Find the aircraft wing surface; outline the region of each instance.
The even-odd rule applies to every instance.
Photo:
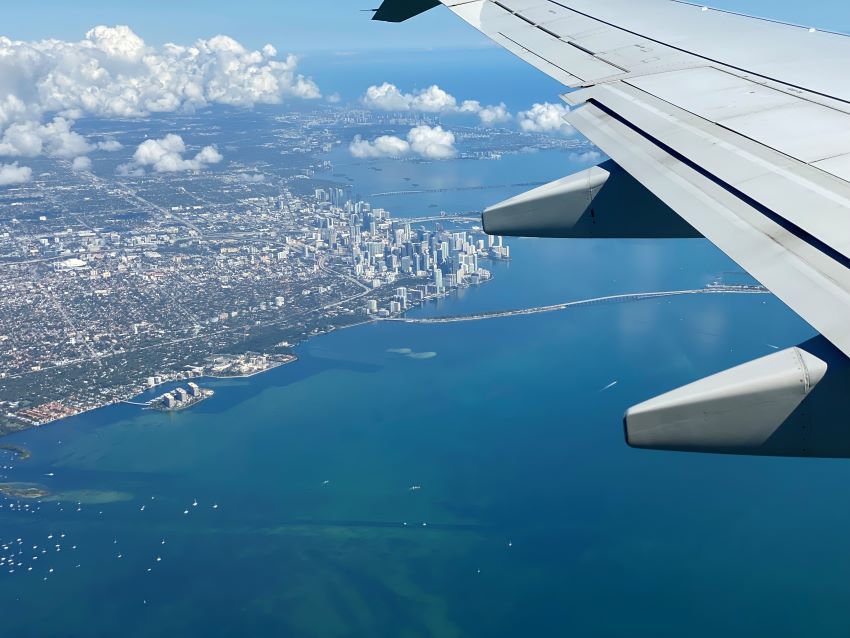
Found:
[[[439,0],[445,6],[499,44],[570,89],[562,98],[572,107],[567,120],[609,156],[617,170],[621,169],[661,202],[653,208],[675,211],[696,233],[709,239],[799,314],[845,356],[850,356],[850,72],[850,36],[717,10],[677,0]],[[511,234],[512,224],[544,236],[576,236],[577,221],[563,222],[564,195],[577,193],[575,176],[485,211],[485,230]],[[623,221],[623,214],[603,236],[634,236],[634,224],[660,231],[647,236],[671,236],[669,223],[658,217]],[[438,1],[386,0],[382,11],[396,21],[426,10]],[[603,182],[612,169],[602,165],[588,178]]]

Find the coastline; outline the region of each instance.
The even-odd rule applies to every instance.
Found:
[[[298,362],[298,357],[295,355],[290,355],[292,358],[286,361],[278,362],[263,369],[247,373],[232,375],[221,375],[207,374],[200,378],[204,378],[218,380],[241,379],[248,379],[271,371],[280,367]]]
[[[89,406],[46,422],[36,423],[17,429],[6,431],[0,431],[0,439],[8,435],[55,423],[62,420],[121,403],[133,405],[143,405],[132,400],[159,386],[190,379],[223,381],[230,379],[249,379],[291,363],[298,362],[298,357],[292,353],[285,355],[259,355],[265,357],[281,356],[286,357],[286,361],[275,361],[270,365],[258,370],[234,375],[204,374],[191,375],[186,373],[179,373],[173,378],[164,379],[160,382],[128,396],[115,397],[98,405]],[[500,313],[486,313],[480,316],[432,318],[424,320],[408,319],[405,311],[394,317],[370,316],[364,320],[340,326],[336,326],[331,330],[326,330],[306,338],[302,341],[292,345],[297,346],[307,342],[310,338],[331,332],[381,322],[426,323],[438,323],[447,321],[470,320],[475,321],[489,318],[491,314],[498,316],[519,316],[564,309],[568,307],[586,305],[586,302],[579,301],[539,308],[517,309]],[[691,293],[698,292],[714,294],[744,294],[748,293],[771,294],[768,289],[757,287],[749,290],[745,287],[730,286],[726,287],[722,286],[716,287],[709,286],[702,290],[678,291],[663,293],[639,293],[633,296],[643,299],[652,299],[661,296],[679,295],[685,292]],[[429,298],[407,310],[411,310],[423,306],[426,301],[433,301],[438,298]],[[492,281],[495,277],[491,276],[478,285]],[[234,357],[248,357],[253,353],[244,353]],[[595,302],[599,300],[589,300]]]

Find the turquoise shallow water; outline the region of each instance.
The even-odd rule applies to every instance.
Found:
[[[33,459],[14,463],[14,480],[41,482],[64,497],[40,505],[35,513],[0,508],[2,539],[40,548],[13,573],[0,571],[3,636],[514,636],[518,635],[671,636],[847,634],[843,592],[850,567],[844,536],[850,520],[839,488],[849,477],[845,462],[714,457],[632,451],[623,444],[620,419],[626,406],[675,385],[805,338],[810,331],[773,298],[705,296],[583,308],[545,315],[449,325],[371,325],[322,336],[300,347],[300,362],[246,381],[211,382],[217,396],[190,411],[169,415],[141,412],[129,405],[111,408],[8,439],[32,448]],[[495,265],[496,281],[420,314],[530,305],[612,291],[688,287],[732,266],[704,242],[632,243],[517,241],[515,262]],[[404,352],[437,354],[413,359]]]

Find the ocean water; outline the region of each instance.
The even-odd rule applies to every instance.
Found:
[[[39,504],[0,499],[0,556],[16,558],[0,570],[0,635],[17,637],[148,636],[436,637],[599,636],[846,636],[850,630],[846,591],[850,568],[846,539],[850,516],[841,487],[850,480],[848,462],[668,454],[627,449],[620,424],[625,408],[650,396],[811,337],[811,329],[772,296],[715,296],[653,300],[478,322],[431,325],[379,323],[331,333],[301,345],[298,362],[250,379],[204,382],[217,391],[213,398],[186,412],[165,415],[119,405],[4,439],[33,451],[25,462],[3,456],[3,480],[42,483],[55,495]],[[706,242],[512,240],[513,261],[490,264],[496,280],[413,312],[422,316],[525,307],[624,292],[697,288],[718,277],[740,278],[737,266]],[[577,166],[568,154],[540,154],[515,162],[462,162],[344,167],[365,194],[397,189],[404,176],[429,184],[444,170],[460,183],[502,184],[559,177]],[[518,190],[507,186],[499,191],[462,191],[457,210],[478,209]],[[419,216],[429,199],[415,195],[386,204],[397,215]]]
[[[460,159],[433,162],[385,160],[357,161],[350,157],[347,148],[341,148],[328,155],[334,167],[329,178],[352,185],[354,194],[392,212],[394,217],[418,217],[438,215],[442,212],[479,214],[485,207],[532,188],[537,184],[549,182],[590,166],[601,160],[586,159],[579,154],[553,150],[507,154],[497,161]]]
[[[0,510],[2,540],[24,550],[15,572],[0,571],[3,636],[468,636],[583,635],[587,636],[846,635],[849,622],[842,593],[850,568],[844,539],[850,515],[837,488],[849,478],[846,462],[668,454],[629,450],[622,440],[621,415],[629,405],[684,382],[804,339],[810,330],[771,296],[696,296],[576,309],[543,315],[444,325],[376,324],[325,335],[301,346],[297,363],[248,380],[209,381],[217,396],[189,411],[168,415],[121,405],[8,438],[33,450],[32,459],[13,462],[10,479],[47,485],[60,500]],[[733,266],[705,242],[571,242],[527,240],[514,243],[515,261],[493,265],[496,281],[416,312],[442,314],[542,304],[617,291],[658,290],[697,286]]]

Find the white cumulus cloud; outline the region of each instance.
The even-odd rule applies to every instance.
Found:
[[[386,82],[379,86],[374,85],[368,88],[365,95],[362,100],[365,106],[373,109],[391,111],[405,111],[410,110],[410,106],[413,100],[413,95],[409,94],[404,94],[394,85]]]
[[[121,150],[123,146],[120,142],[111,138],[107,139],[97,143],[97,149],[109,152],[113,152]]]
[[[92,165],[91,159],[85,156],[81,156],[74,159],[72,163],[72,169],[75,171],[87,171],[91,169]]]
[[[209,165],[219,163],[224,158],[214,146],[206,146],[192,158],[185,158],[186,146],[181,136],[174,134],[168,134],[160,139],[147,139],[139,145],[134,153],[132,162],[118,167],[119,174],[127,176],[135,176],[144,174],[144,169],[150,167],[156,172],[198,171]]]
[[[14,185],[29,182],[32,177],[32,171],[29,167],[19,166],[17,162],[9,164],[0,164],[0,186]]]
[[[574,133],[574,128],[563,119],[569,112],[565,106],[559,104],[545,103],[535,103],[530,110],[518,113],[518,120],[520,128],[525,131],[532,132],[557,132],[568,135]]]
[[[480,118],[482,123],[489,126],[506,123],[512,120],[512,115],[503,102],[498,105],[485,107],[478,112]]]
[[[455,135],[439,126],[434,127],[426,126],[419,126],[412,129],[408,135],[408,141],[413,152],[429,159],[448,159],[456,156],[455,141]]]
[[[42,154],[70,159],[84,155],[98,147],[104,150],[117,150],[121,146],[114,140],[93,144],[72,130],[74,120],[82,116],[103,117],[144,117],[152,113],[190,111],[212,104],[222,104],[249,107],[259,103],[278,103],[289,97],[318,98],[322,95],[315,82],[297,73],[298,59],[292,55],[279,59],[276,49],[270,45],[251,51],[225,34],[198,40],[191,45],[168,44],[158,47],[149,45],[127,26],[96,26],[79,41],[44,40],[24,42],[0,36],[0,156],[33,157]]]
[[[602,153],[596,150],[590,150],[579,153],[570,153],[570,160],[574,162],[587,163],[599,163],[603,157]]]
[[[415,111],[433,113],[442,113],[457,110],[457,102],[456,98],[435,84],[412,96],[410,109]]]
[[[458,99],[435,84],[421,91],[410,93],[404,93],[396,85],[386,82],[381,85],[374,85],[369,87],[362,99],[363,104],[370,109],[389,111],[408,111],[438,114],[466,114],[479,115],[483,124],[492,125],[509,121],[512,117],[504,104],[485,107],[477,100],[466,100],[459,103]]]
[[[458,111],[458,103],[456,98],[438,86],[434,85],[414,93],[403,93],[396,85],[386,82],[379,86],[373,85],[368,88],[362,100],[367,107],[378,110],[393,111],[412,111],[434,113],[441,113]]]
[[[365,140],[359,135],[354,138],[349,147],[350,152],[354,157],[362,159],[388,157],[399,157],[409,154],[411,149],[409,142],[398,137],[394,136],[381,136],[372,141]]]
[[[355,137],[348,148],[354,157],[364,159],[371,158],[402,157],[412,153],[427,159],[448,159],[456,156],[457,152],[455,148],[455,135],[439,126],[434,127],[426,126],[419,126],[412,129],[408,134],[406,140],[396,136],[381,136],[372,141],[365,140],[360,136]]]
[[[34,157],[44,154],[54,157],[69,159],[90,152],[94,147],[81,135],[71,130],[72,122],[62,117],[57,117],[47,124],[40,124],[36,121],[25,121],[12,124],[5,129],[0,140],[0,155],[18,157]]]

